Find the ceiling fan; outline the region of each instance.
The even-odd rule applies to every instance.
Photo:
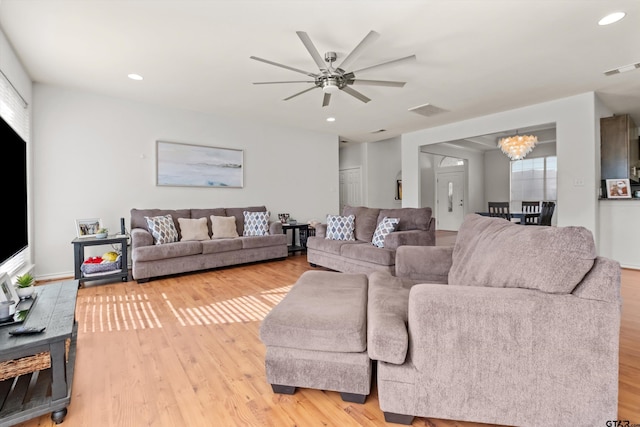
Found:
[[[254,84],[312,83],[313,86],[283,99],[286,101],[317,88],[321,88],[324,93],[322,107],[328,106],[333,93],[343,91],[365,103],[372,100],[350,86],[354,85],[362,85],[396,87],[403,87],[406,82],[371,80],[358,79],[355,74],[376,68],[408,61],[415,60],[416,56],[412,55],[352,71],[346,71],[368,46],[380,36],[376,31],[370,31],[360,43],[346,56],[338,66],[334,67],[337,56],[336,52],[326,52],[323,59],[307,34],[298,30],[296,33],[312,57],[319,69],[318,73],[309,72],[254,56],[249,58],[303,74],[313,78],[312,80],[265,82],[254,82]]]

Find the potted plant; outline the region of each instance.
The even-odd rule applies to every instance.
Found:
[[[20,299],[25,299],[31,297],[34,291],[34,286],[35,280],[33,276],[29,273],[22,274],[24,275],[17,276],[16,281],[16,291]]]
[[[100,228],[97,233],[95,237],[98,238],[106,238],[108,235],[108,229],[106,228]]]

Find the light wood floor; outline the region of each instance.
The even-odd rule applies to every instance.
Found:
[[[264,372],[264,347],[257,336],[260,320],[283,296],[300,275],[309,268],[305,256],[295,256],[283,261],[267,262],[151,281],[141,285],[134,282],[88,286],[79,290],[76,315],[79,323],[78,347],[72,399],[63,427],[140,426],[275,426],[387,426],[379,407],[375,387],[364,405],[343,402],[338,393],[300,389],[292,396],[274,395],[266,382]],[[640,423],[640,271],[623,270],[623,291],[624,300],[620,347],[619,419]],[[443,420],[416,418],[413,425],[434,427],[455,426],[469,427],[481,424]],[[19,425],[24,426],[53,426],[47,415]]]

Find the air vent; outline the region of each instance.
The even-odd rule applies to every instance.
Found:
[[[428,103],[413,108],[409,108],[408,112],[409,111],[428,117],[449,111]]]
[[[631,64],[627,65],[614,69],[606,71],[603,73],[607,76],[618,74],[625,72],[634,70],[640,68],[640,63],[633,63],[635,64]]]
[[[384,132],[386,132],[386,129],[378,129],[380,130],[376,130],[371,132],[372,134],[376,134]]]

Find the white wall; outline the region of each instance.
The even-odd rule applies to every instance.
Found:
[[[394,138],[367,144],[367,175],[368,179],[367,192],[367,206],[379,208],[397,208],[401,207],[401,201],[395,200],[396,192],[396,180],[401,178],[401,160],[401,137]]]
[[[300,221],[318,218],[338,210],[338,136],[279,127],[146,104],[48,85],[36,84],[34,88],[33,154],[34,164],[34,214],[36,274],[38,278],[50,278],[71,275],[73,270],[73,249],[70,242],[75,236],[74,218],[100,218],[113,231],[119,231],[119,218],[124,217],[128,225],[130,208],[170,208],[242,207],[252,205],[266,205],[275,220],[277,212],[287,212]],[[155,185],[155,140],[161,140],[240,149],[244,149],[244,188],[215,188],[159,187]]]
[[[597,99],[594,93],[590,92],[579,95],[437,127],[414,132],[404,135],[402,139],[402,161],[404,193],[403,206],[411,207],[420,206],[419,173],[419,162],[416,157],[422,146],[479,135],[494,133],[508,129],[516,129],[546,123],[556,123],[557,129],[558,183],[558,203],[557,222],[558,226],[577,225],[584,226],[592,231],[597,239],[596,231],[598,219],[597,188],[596,182],[600,179],[595,166],[599,161],[596,147],[599,143],[599,119],[604,110],[596,110]]]
[[[370,143],[351,143],[341,146],[339,152],[339,168],[344,169],[360,167],[362,172],[362,206],[381,208],[395,208],[401,206],[401,202],[395,200],[396,190],[396,180],[401,178],[397,175],[401,172],[401,138],[397,137]]]

